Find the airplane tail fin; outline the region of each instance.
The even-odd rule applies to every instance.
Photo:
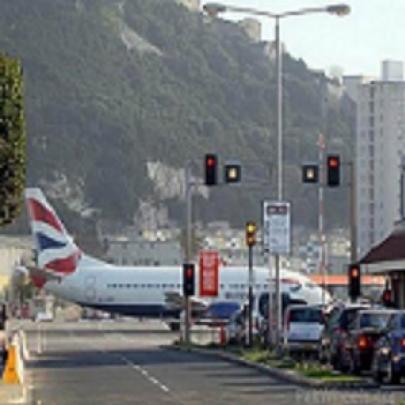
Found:
[[[28,188],[25,192],[25,199],[31,223],[31,228],[36,247],[37,255],[37,267],[62,276],[70,274],[76,271],[79,260],[82,254],[79,248],[77,247],[72,238],[67,232],[63,224],[42,192],[39,188]]]

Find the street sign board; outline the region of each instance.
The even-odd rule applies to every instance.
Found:
[[[263,245],[264,251],[269,252],[272,254],[287,255],[291,253],[291,205],[289,202],[271,201],[263,201]]]
[[[216,251],[210,250],[200,251],[199,266],[199,276],[200,296],[207,297],[214,297],[218,296],[219,272],[219,253]]]

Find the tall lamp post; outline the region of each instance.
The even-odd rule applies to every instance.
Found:
[[[327,13],[339,16],[344,16],[350,13],[350,7],[345,4],[335,4],[322,7],[312,7],[276,13],[254,9],[255,8],[231,6],[219,3],[208,3],[203,6],[203,9],[209,16],[214,17],[226,12],[231,12],[242,13],[262,17],[270,18],[275,20],[276,67],[277,87],[277,137],[278,143],[277,149],[278,153],[277,164],[277,197],[278,201],[283,201],[283,100],[282,77],[282,57],[280,37],[280,20],[292,16],[297,16],[315,13]],[[281,321],[282,323],[281,310],[280,277],[280,259],[279,255],[275,255],[276,277],[276,317],[277,321],[276,336],[276,342],[278,343],[281,330]],[[271,277],[268,284],[271,285]]]

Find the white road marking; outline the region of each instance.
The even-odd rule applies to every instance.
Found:
[[[139,365],[134,363],[123,355],[119,355],[120,359],[129,366],[140,373],[153,384],[157,386],[166,393],[170,392],[169,388],[154,377],[150,375],[148,371]],[[105,349],[101,349],[96,347],[94,343],[85,342],[94,349],[100,352],[107,353],[109,352]],[[70,330],[70,336],[74,339],[78,341],[80,339]],[[124,340],[130,340],[125,337],[119,334],[116,334]]]
[[[169,388],[158,380],[158,379],[149,374],[147,370],[143,368],[139,365],[134,363],[127,358],[123,355],[120,355],[120,358],[128,365],[132,366],[132,368],[136,370],[141,373],[141,374],[153,384],[156,385],[165,392],[170,392]]]

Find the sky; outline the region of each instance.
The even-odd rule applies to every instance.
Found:
[[[238,6],[249,7],[272,12],[280,12],[315,6],[323,6],[344,2],[351,7],[351,13],[344,17],[326,14],[312,14],[287,18],[281,22],[281,39],[290,54],[297,58],[301,58],[313,69],[322,69],[329,72],[331,66],[341,66],[345,75],[362,75],[379,77],[381,61],[388,59],[405,61],[405,0],[272,0],[224,0],[220,3]],[[263,39],[273,40],[274,36],[274,21],[262,18],[263,28]],[[222,18],[241,19],[245,15],[226,13]]]

